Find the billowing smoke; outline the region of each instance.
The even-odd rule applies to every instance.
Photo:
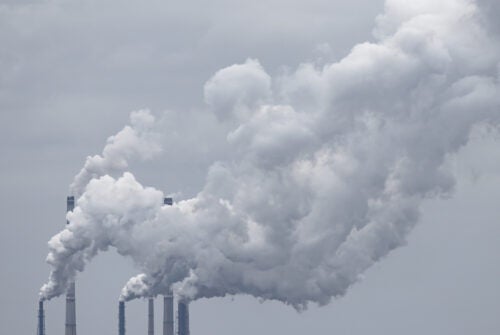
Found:
[[[155,119],[147,109],[130,113],[130,126],[125,127],[115,135],[108,138],[107,143],[103,150],[102,155],[89,156],[80,172],[75,177],[73,182],[70,187],[71,194],[79,197],[90,180],[104,175],[116,173],[125,170],[128,166],[128,160],[136,158],[149,159],[161,151],[160,139],[160,135],[154,131]]]
[[[161,152],[161,136],[155,129],[155,117],[147,110],[140,110],[130,113],[130,123],[115,135],[109,137],[101,155],[89,156],[80,172],[76,175],[70,187],[72,195],[80,197],[88,183],[94,179],[119,173],[128,167],[129,160],[135,158],[148,159]],[[78,260],[74,253],[85,252],[87,259],[92,258],[99,250],[89,251],[90,241],[84,241],[80,238],[74,239],[74,231],[66,229],[49,241],[50,252],[46,260],[53,268],[48,283],[41,288],[41,297],[46,298],[46,292],[56,292],[57,296],[66,290],[68,280],[73,280],[76,271],[83,271],[85,264]],[[87,253],[94,252],[93,256]]]
[[[74,211],[67,215],[71,225],[50,240],[48,262],[53,267],[49,281],[42,289],[42,297],[49,298],[62,294],[67,284],[100,251],[113,247],[122,255],[130,257],[143,273],[129,280],[122,292],[123,300],[165,293],[171,288],[185,300],[242,293],[265,299],[276,299],[302,309],[310,302],[326,304],[334,297],[343,295],[367,268],[404,243],[407,235],[418,221],[420,204],[424,199],[446,195],[453,191],[454,179],[443,163],[467,143],[472,128],[486,124],[496,126],[500,123],[499,42],[483,24],[487,18],[472,0],[424,0],[416,2],[387,0],[384,14],[378,17],[375,31],[376,43],[358,43],[342,61],[320,67],[306,63],[290,73],[272,79],[255,59],[220,70],[205,84],[205,98],[209,110],[217,115],[220,121],[234,126],[227,136],[232,153],[231,160],[215,162],[208,171],[205,185],[195,197],[177,202],[172,206],[162,206],[162,192],[142,186],[129,171],[115,178],[100,172],[84,172],[84,177],[77,177],[77,190],[86,185]],[[138,140],[132,152],[141,153],[144,143]],[[110,154],[107,166],[115,167],[114,156]],[[127,165],[118,163],[118,170]]]

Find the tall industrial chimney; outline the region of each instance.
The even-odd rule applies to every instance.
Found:
[[[153,298],[149,298],[148,301],[148,335],[154,335],[154,302]]]
[[[174,316],[173,295],[170,290],[169,294],[165,295],[163,301],[164,306],[163,321],[163,335],[174,335]],[[173,199],[168,197],[164,198],[164,205],[169,205],[170,207],[173,203]]]
[[[125,303],[124,301],[120,301],[119,304],[118,327],[118,335],[125,335]]]
[[[178,335],[189,335],[189,307],[188,303],[183,301],[179,301],[178,304]]]
[[[65,335],[76,335],[76,315],[75,292],[75,283],[71,282],[68,289],[66,296],[66,314],[65,331]],[[73,211],[74,207],[74,202],[75,200],[73,196],[67,196],[67,211]],[[67,224],[69,223],[67,220]]]
[[[174,313],[173,300],[173,296],[171,293],[170,295],[164,296],[164,305],[163,326],[163,335],[174,335]]]
[[[40,300],[39,302],[38,315],[38,320],[37,335],[45,335],[45,324],[44,305],[43,300]]]

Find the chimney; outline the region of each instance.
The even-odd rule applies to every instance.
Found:
[[[178,318],[177,325],[178,335],[190,335],[189,326],[189,306],[187,302],[183,301],[179,301],[177,313]],[[168,292],[170,294],[164,297],[164,324],[163,335],[173,335],[173,299],[172,292]],[[164,198],[164,205],[173,205],[173,198]]]
[[[164,302],[163,325],[163,335],[174,335],[174,314],[173,299],[173,295],[171,291],[166,295],[164,297]],[[170,207],[173,203],[173,199],[167,196],[164,200],[164,205],[169,205]]]
[[[125,335],[125,303],[124,301],[120,301],[119,304],[119,311],[118,320],[119,318],[118,328],[119,334],[117,335]]]
[[[178,304],[178,335],[189,335],[189,307],[188,303],[183,301],[179,301]]]
[[[44,305],[43,300],[40,300],[39,302],[38,315],[38,320],[37,335],[45,335],[45,324]]]
[[[169,197],[165,197],[164,200],[164,205],[167,205],[172,206],[173,204],[173,198]]]
[[[67,199],[67,212],[73,211],[75,203],[75,201],[74,196],[68,196]],[[69,224],[69,222],[67,219],[66,224]]]
[[[68,289],[66,296],[66,316],[65,331],[65,335],[76,335],[76,315],[75,292],[75,283],[71,282]],[[67,196],[67,212],[73,211],[74,207],[74,202],[75,200],[73,196]],[[67,224],[69,223],[67,220]]]
[[[153,298],[149,298],[148,301],[148,335],[154,335],[154,302]]]
[[[170,292],[170,294],[166,296],[164,296],[164,305],[163,326],[163,335],[174,335],[174,315],[173,300],[173,296]]]

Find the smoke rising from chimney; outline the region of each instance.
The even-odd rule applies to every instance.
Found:
[[[89,156],[80,172],[75,177],[73,182],[70,187],[72,195],[79,197],[90,180],[104,175],[116,173],[125,170],[128,166],[128,160],[136,158],[147,159],[151,158],[161,151],[160,140],[159,134],[154,131],[155,118],[147,109],[130,113],[130,125],[126,126],[114,136],[109,137],[101,155]]]
[[[384,14],[378,17],[375,30],[376,42],[357,44],[344,59],[320,68],[305,62],[294,72],[272,79],[256,59],[218,71],[205,85],[205,99],[210,110],[234,128],[226,136],[234,155],[230,160],[215,162],[208,172],[205,185],[195,197],[162,206],[163,193],[140,184],[129,171],[114,177],[107,175],[109,170],[116,174],[127,167],[122,158],[147,157],[160,150],[154,141],[145,140],[139,131],[123,148],[117,136],[106,145],[118,149],[89,159],[73,184],[75,194],[80,194],[74,211],[68,214],[69,226],[50,240],[48,261],[52,268],[49,282],[42,288],[41,297],[50,298],[62,294],[70,281],[100,251],[113,247],[122,255],[132,258],[142,273],[128,281],[122,291],[121,300],[165,294],[172,290],[186,300],[235,294],[248,294],[259,298],[279,300],[300,309],[311,303],[326,304],[334,297],[343,295],[364,271],[395,248],[405,244],[406,237],[418,220],[420,203],[425,199],[449,194],[453,190],[454,178],[442,163],[467,143],[470,132],[475,126],[486,124],[497,126],[500,120],[499,41],[481,26],[483,15],[475,2],[463,0],[426,0],[410,5],[404,0],[387,0]]]

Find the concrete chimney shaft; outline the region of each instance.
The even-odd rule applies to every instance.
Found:
[[[173,296],[171,293],[170,295],[164,296],[164,305],[163,326],[163,335],[174,335],[174,311]]]
[[[76,335],[76,310],[75,287],[75,283],[71,282],[68,289],[66,296],[66,314],[65,331],[65,335]],[[73,211],[74,205],[75,200],[73,196],[67,196],[67,212]],[[68,220],[66,224],[69,224]]]
[[[149,298],[148,301],[148,335],[154,335],[154,302],[153,298]]]
[[[120,301],[119,304],[119,311],[118,320],[119,318],[118,327],[118,335],[125,335],[125,303],[124,301]]]
[[[44,308],[44,304],[42,300],[40,300],[39,303],[38,314],[38,318],[37,335],[45,335],[45,321]]]
[[[163,301],[164,308],[163,319],[163,335],[174,335],[174,306],[173,295],[170,290],[169,294],[165,295]],[[173,206],[173,199],[170,197],[164,197],[164,205]]]
[[[190,334],[189,325],[189,307],[188,303],[183,301],[179,301],[178,304],[178,325],[177,323],[178,331],[178,335],[188,335]]]

